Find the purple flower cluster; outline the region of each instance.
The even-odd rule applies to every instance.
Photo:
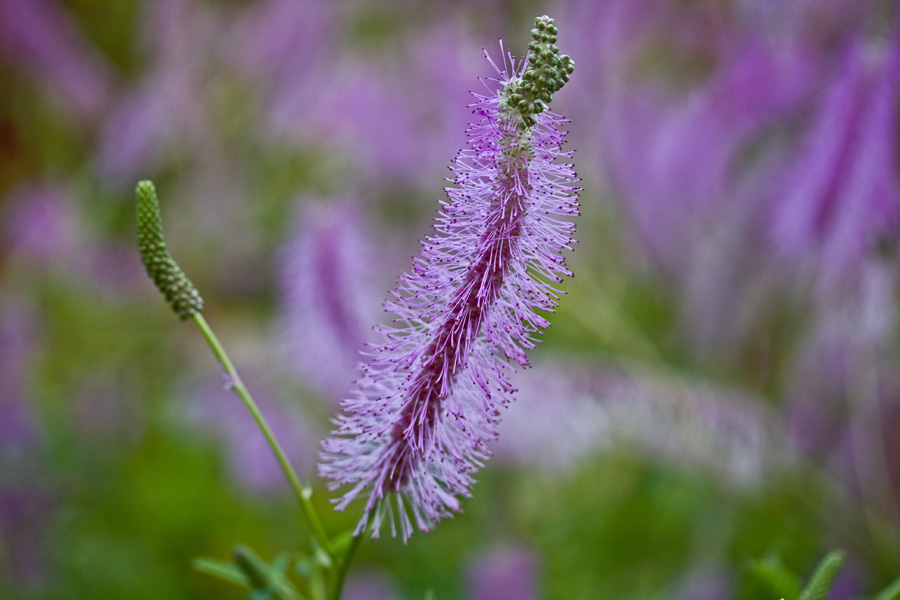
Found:
[[[356,534],[361,534],[370,524],[376,537],[386,516],[395,536],[398,526],[405,540],[413,533],[413,519],[420,530],[428,530],[439,519],[459,510],[458,495],[468,495],[473,473],[489,457],[486,442],[495,437],[501,407],[507,404],[515,390],[508,377],[511,362],[527,367],[526,350],[534,347],[537,335],[549,322],[536,311],[553,311],[560,292],[551,285],[569,274],[561,252],[572,247],[573,224],[564,218],[577,214],[577,177],[571,165],[556,162],[572,154],[563,150],[565,119],[544,110],[551,94],[567,80],[572,67],[568,57],[558,57],[552,20],[538,20],[528,62],[497,67],[499,90],[491,95],[477,95],[473,113],[481,118],[469,128],[469,146],[458,154],[451,169],[455,176],[435,225],[436,234],[423,240],[423,251],[400,281],[385,307],[397,316],[392,326],[379,329],[382,341],[371,348],[371,361],[364,365],[332,438],[325,441],[320,470],[333,487],[351,486],[338,503],[340,510],[368,489],[368,498]]]

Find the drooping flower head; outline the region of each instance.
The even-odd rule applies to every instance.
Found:
[[[487,95],[476,94],[472,109],[478,120],[468,129],[469,145],[458,153],[450,170],[455,174],[435,224],[436,234],[424,239],[422,253],[400,280],[385,308],[396,315],[393,325],[379,329],[382,342],[371,347],[370,357],[335,423],[339,426],[324,443],[320,471],[334,487],[351,486],[336,505],[341,510],[359,495],[369,494],[356,533],[361,535],[370,524],[375,537],[386,517],[395,536],[398,526],[405,540],[412,534],[412,519],[421,530],[428,530],[437,520],[459,510],[459,495],[468,496],[474,473],[488,457],[486,442],[495,437],[500,408],[509,402],[515,390],[509,379],[510,362],[527,367],[526,350],[534,347],[539,332],[550,323],[537,311],[553,311],[560,292],[551,285],[569,273],[561,252],[571,248],[574,225],[564,218],[577,214],[578,179],[571,165],[556,162],[572,155],[562,150],[565,133],[559,129],[566,120],[546,110],[552,95],[567,82],[575,64],[555,46],[557,31],[552,18],[537,18],[526,62],[515,62],[510,55],[502,68],[493,63],[500,89]]]

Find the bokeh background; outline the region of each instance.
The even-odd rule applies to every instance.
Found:
[[[553,15],[577,70],[552,107],[572,120],[569,144],[585,189],[567,291],[530,369],[516,375],[520,399],[508,410],[494,455],[460,514],[404,544],[390,538],[363,543],[347,586],[348,599],[453,598],[704,600],[774,598],[754,572],[753,560],[777,560],[804,576],[827,550],[845,549],[848,560],[831,597],[835,600],[870,595],[900,575],[900,340],[897,316],[900,216],[897,170],[900,50],[896,2],[857,0],[494,0],[443,2],[400,0],[0,0],[0,599],[242,599],[247,593],[191,569],[193,556],[227,558],[234,543],[250,543],[264,558],[309,547],[289,489],[195,329],[176,320],[144,274],[135,246],[132,191],[138,179],[153,178],[159,189],[169,247],[207,300],[207,315],[303,476],[316,483],[316,501],[331,532],[353,525],[358,514],[333,512],[315,472],[317,446],[353,376],[358,351],[384,316],[380,304],[431,227],[451,158],[464,145],[471,95],[493,73],[481,50],[524,54],[534,16]]]

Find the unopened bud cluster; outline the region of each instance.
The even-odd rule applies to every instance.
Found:
[[[159,204],[153,183],[149,181],[140,181],[136,188],[138,244],[142,261],[148,274],[165,297],[169,304],[182,320],[203,310],[203,300],[194,286],[170,255],[163,236]]]
[[[558,31],[553,19],[547,16],[542,16],[535,19],[535,27],[531,31],[533,40],[529,45],[528,65],[523,73],[521,81],[514,83],[508,91],[508,103],[520,113],[526,126],[531,127],[536,123],[534,116],[546,110],[553,94],[561,89],[569,80],[570,75],[574,70],[574,61],[567,55],[559,55],[559,47],[555,45]]]

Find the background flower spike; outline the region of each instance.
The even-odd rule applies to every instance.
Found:
[[[199,293],[168,252],[162,231],[161,214],[154,184],[150,180],[139,181],[136,187],[136,216],[138,244],[142,261],[148,274],[176,313],[183,320],[203,310],[203,301]]]

